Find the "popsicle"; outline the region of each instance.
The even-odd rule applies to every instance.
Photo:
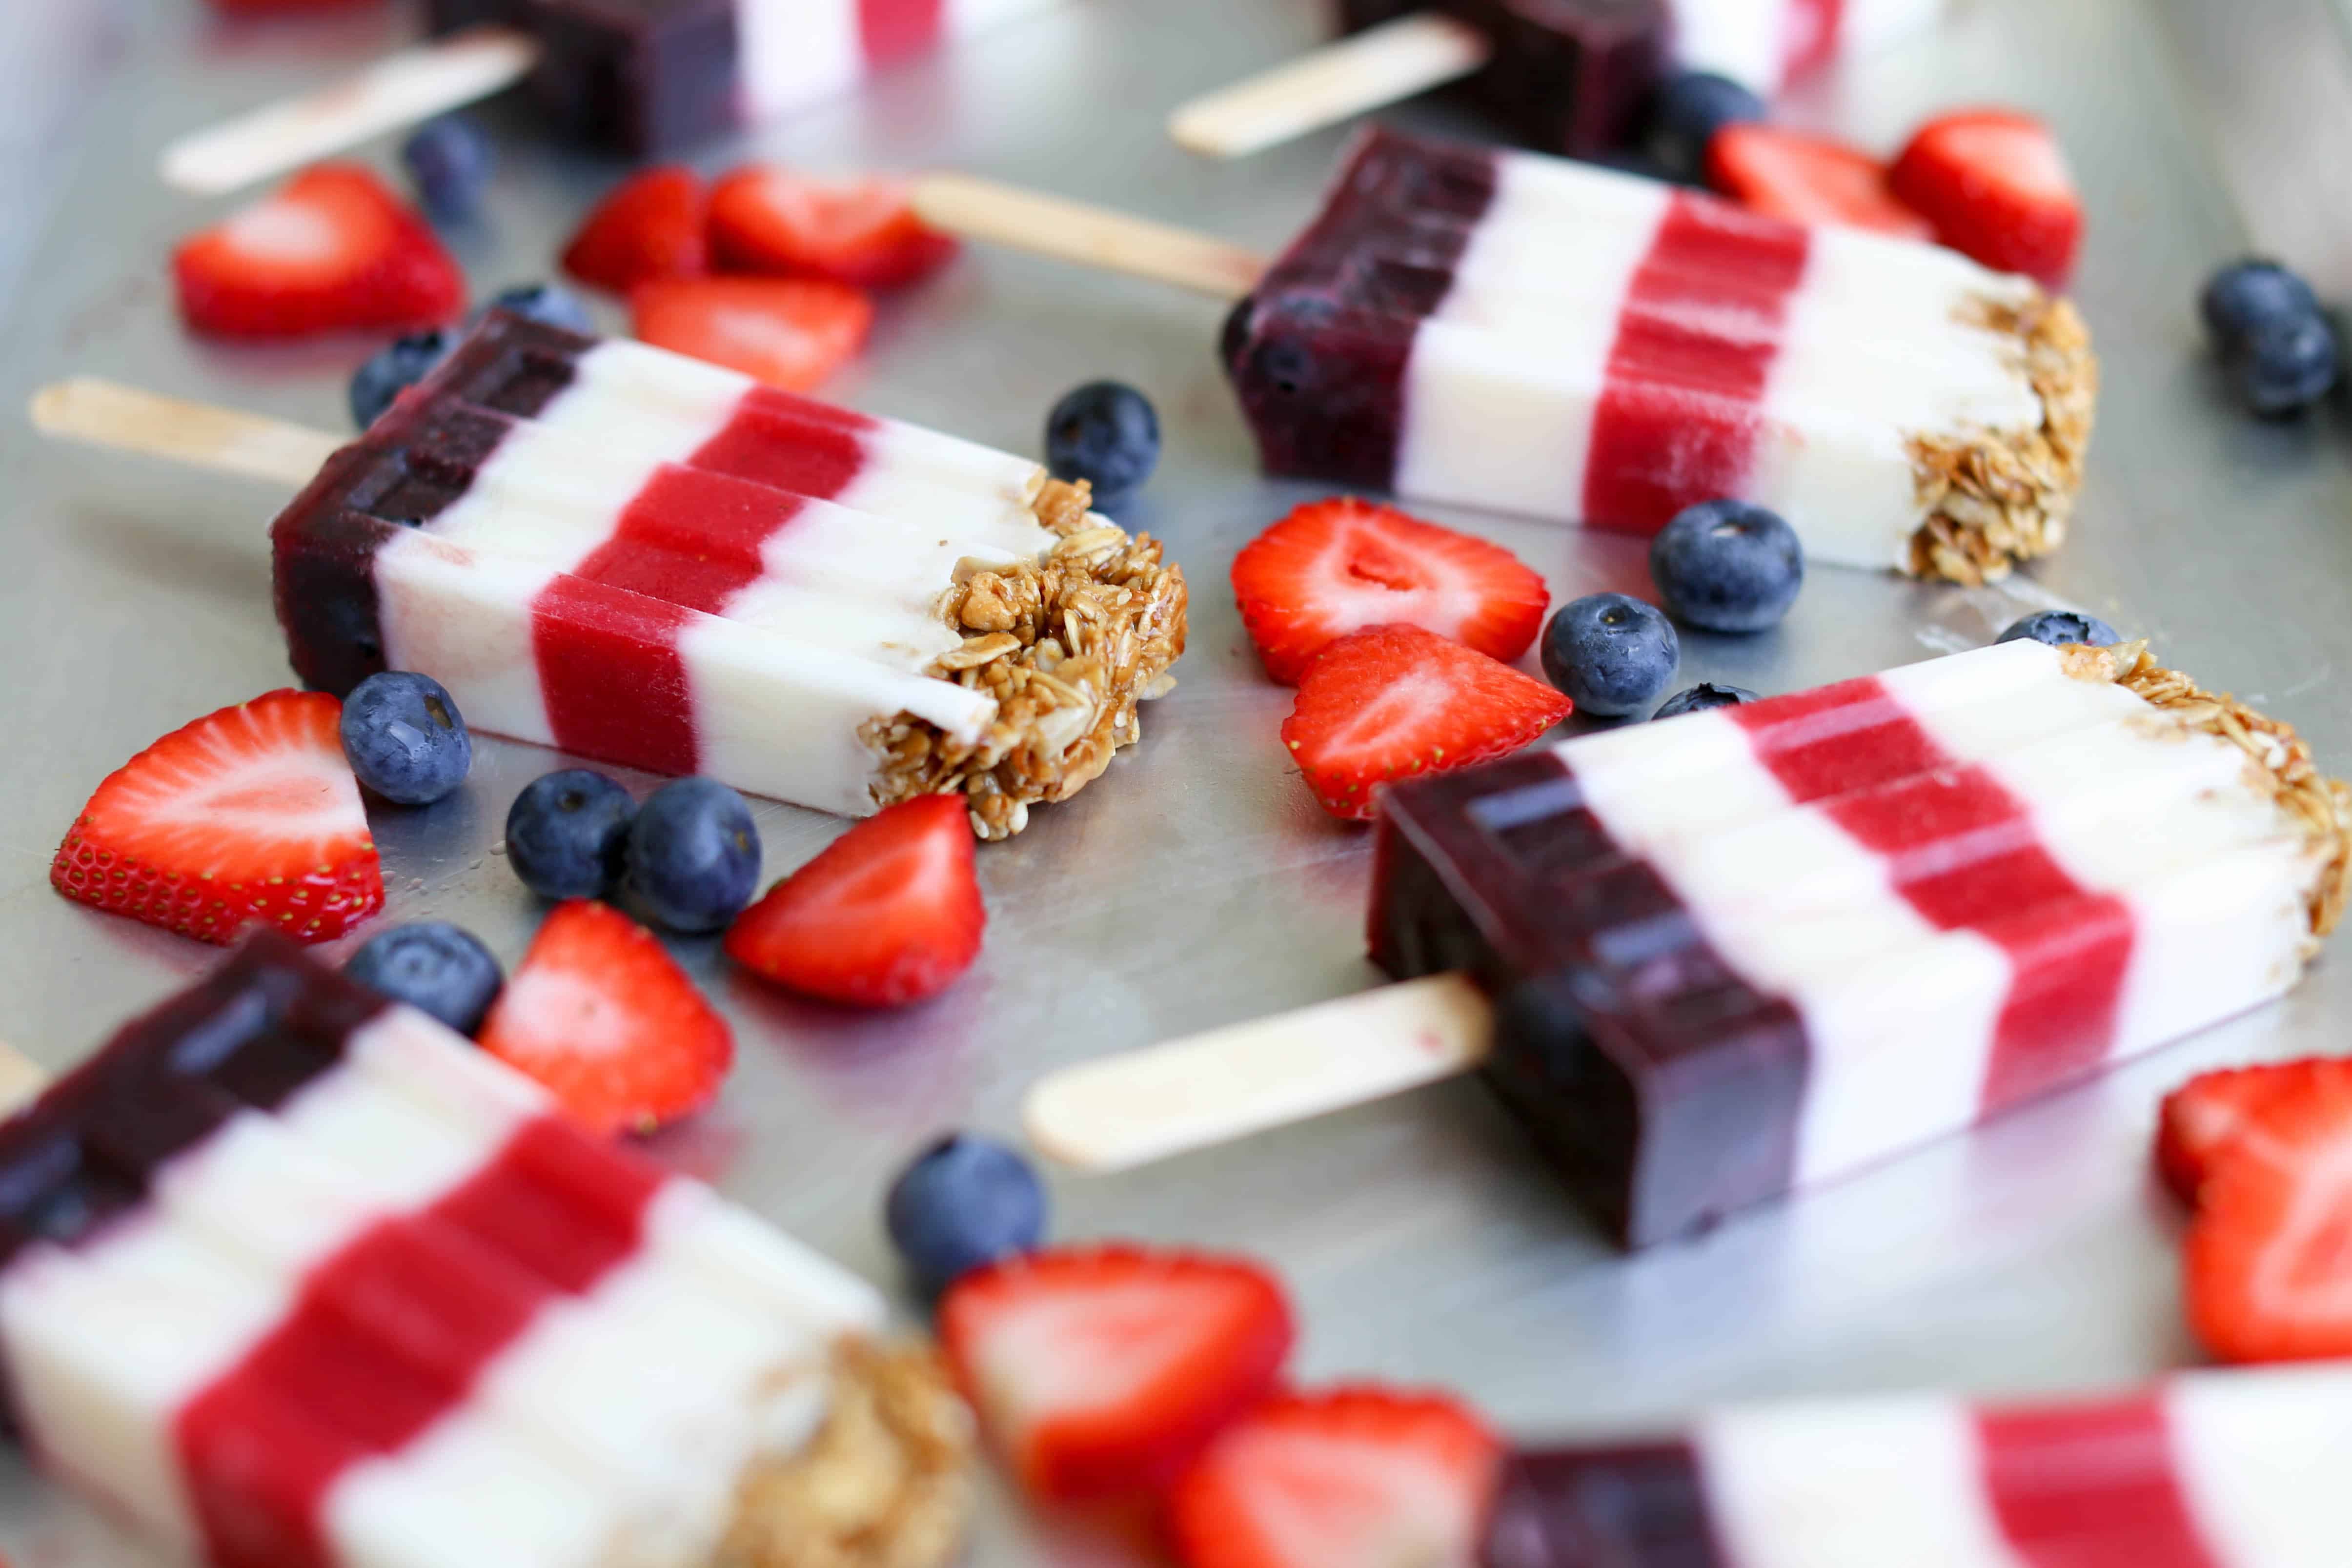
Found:
[[[2352,1501],[2330,1461],[2352,1444],[2352,1369],[2317,1367],[2179,1374],[2141,1392],[2101,1398],[1989,1406],[1941,1396],[1858,1398],[1719,1411],[1665,1440],[1616,1447],[1580,1446],[1519,1452],[1507,1461],[1480,1560],[1483,1568],[1875,1568],[1896,1563],[1961,1568],[2321,1568],[2338,1562],[2352,1533]]]
[[[2294,731],[2156,664],[2142,643],[2098,649],[2015,641],[1788,696],[1579,737],[1496,763],[1392,787],[1384,797],[1372,881],[1371,956],[1406,985],[1056,1074],[1030,1095],[1029,1131],[1045,1152],[1087,1168],[1117,1168],[1396,1091],[1475,1064],[1529,1126],[1573,1194],[1629,1246],[1664,1241],[1765,1199],[1832,1180],[2270,1000],[2287,990],[2341,913],[2352,865],[2352,793],[2322,776]]]
[[[774,1517],[780,1478],[841,1462],[835,1416],[870,1423],[886,1389],[932,1422],[886,1422],[887,1458],[923,1479],[886,1533],[935,1530],[961,1501],[959,1417],[926,1358],[870,1346],[885,1308],[866,1284],[691,1183],[573,1130],[538,1089],[421,1014],[381,1000],[263,931],[206,978],[125,1026],[105,1048],[0,1129],[0,1342],[11,1421],[40,1463],[175,1552],[225,1568],[700,1565],[735,1531],[822,1528],[822,1519]]]
[[[1624,147],[1637,138],[1651,97],[1666,76],[1681,70],[1713,71],[1768,96],[1832,61],[1858,58],[1937,20],[1943,0],[1339,0],[1340,24],[1351,37],[1180,107],[1169,123],[1179,144],[1215,157],[1244,155],[1455,80],[1515,139],[1538,150],[1589,156]]]

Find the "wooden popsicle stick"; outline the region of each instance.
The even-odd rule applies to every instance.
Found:
[[[215,196],[295,169],[367,140],[492,95],[528,76],[540,59],[541,45],[529,36],[509,28],[484,26],[401,51],[337,84],[249,112],[219,125],[179,138],[165,148],[159,166],[165,183],[192,194]]]
[[[308,484],[347,437],[240,411],[162,396],[98,378],[79,377],[41,388],[31,400],[32,424],[45,436],[170,458],[193,466],[278,482],[298,489]]]
[[[0,1042],[0,1120],[4,1120],[26,1107],[47,1087],[51,1078],[47,1070],[4,1042]]]
[[[929,225],[959,235],[1231,300],[1248,292],[1265,270],[1266,261],[1254,252],[1206,237],[1115,212],[966,175],[936,173],[915,180],[910,192],[914,210]]]
[[[1061,1069],[1034,1084],[1024,1102],[1024,1124],[1032,1144],[1055,1161],[1094,1173],[1119,1171],[1421,1087],[1467,1070],[1486,1058],[1492,1031],[1492,1007],[1484,993],[1464,975],[1444,974],[1389,986],[1305,1009]]]
[[[1178,144],[1198,154],[1228,159],[1247,155],[1475,73],[1492,59],[1495,45],[1484,31],[1450,16],[1432,12],[1410,15],[1316,50],[1259,76],[1192,100],[1178,108],[1168,121],[1169,133]]]

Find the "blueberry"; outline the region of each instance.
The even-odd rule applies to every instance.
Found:
[[[2064,611],[2045,611],[2032,614],[2010,626],[1996,640],[2000,643],[2020,640],[2032,640],[2054,646],[2079,644],[2105,647],[2121,642],[2121,635],[2108,623],[2089,615]]]
[[[400,337],[375,354],[356,372],[349,387],[349,404],[355,425],[363,430],[373,424],[401,393],[423,379],[449,353],[458,341],[456,333],[444,327]]]
[[[969,1134],[952,1134],[933,1144],[899,1175],[887,1195],[886,1218],[888,1233],[916,1283],[927,1294],[937,1294],[964,1272],[1005,1256],[1033,1249],[1045,1238],[1047,1200],[1036,1175],[1021,1155],[1003,1143]]]
[[[2265,321],[2315,317],[2320,313],[2317,299],[2305,279],[2275,261],[2248,258],[2224,268],[2210,277],[2200,295],[2200,310],[2207,327],[2217,341],[2226,345],[2234,344]]]
[[[462,115],[448,115],[427,122],[408,138],[402,147],[401,156],[429,213],[444,222],[459,222],[470,216],[478,206],[492,171],[493,158],[489,139],[475,121]]]
[[[1621,717],[1645,708],[1667,687],[1679,662],[1678,638],[1671,623],[1658,608],[1622,594],[1601,593],[1573,600],[1554,615],[1544,634],[1540,656],[1546,676],[1582,710],[1598,717]]]
[[[500,308],[534,321],[589,336],[596,335],[595,324],[584,303],[573,293],[559,285],[544,282],[514,286],[492,298],[478,314]]]
[[[1685,72],[1670,79],[1658,90],[1651,107],[1645,143],[1649,153],[1675,178],[1694,183],[1703,178],[1708,146],[1717,132],[1728,124],[1762,121],[1767,116],[1766,105],[1757,94],[1727,78],[1707,72]]]
[[[471,933],[447,922],[429,921],[398,926],[378,933],[350,956],[343,967],[345,976],[387,997],[419,1009],[462,1034],[475,1034],[505,983],[497,959]]]
[[[1649,558],[1652,574],[1667,612],[1687,625],[1718,632],[1754,632],[1778,625],[1796,598],[1803,580],[1803,552],[1793,529],[1775,512],[1743,502],[1720,499],[1684,509],[1654,540]]]
[[[1097,505],[1108,507],[1127,499],[1150,477],[1160,456],[1160,434],[1154,406],[1140,392],[1116,382],[1101,381],[1085,384],[1066,395],[1050,412],[1045,433],[1046,461],[1054,477],[1067,481],[1089,480]]]
[[[710,778],[691,777],[675,781],[653,794],[640,808],[628,832],[625,857],[629,883],[655,921],[675,931],[714,931],[727,925],[751,900],[761,863],[761,841],[748,807],[737,791]]]
[[[2339,347],[2326,320],[2315,312],[2306,315],[2275,317],[2257,324],[2225,352],[2225,362],[2241,397],[2253,412],[2267,417],[2295,414],[2325,397],[2338,380],[2341,365]]]
[[[1672,696],[1651,715],[1654,721],[1672,718],[1688,713],[1742,704],[1757,700],[1758,694],[1748,689],[1725,684],[1704,682]]]
[[[412,672],[384,671],[367,678],[345,699],[340,725],[342,748],[361,783],[388,801],[402,805],[423,805],[442,799],[462,784],[470,768],[472,744],[463,717],[447,690],[428,677]]]
[[[575,769],[549,773],[533,782],[514,799],[506,825],[507,856],[518,876],[532,891],[549,899],[597,898],[614,890],[625,873],[627,837],[637,807],[628,793],[615,781],[593,770]]]

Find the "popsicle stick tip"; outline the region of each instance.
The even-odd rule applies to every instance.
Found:
[[[965,237],[1069,261],[1093,268],[1159,281],[1224,300],[1247,293],[1265,269],[1265,259],[1250,250],[1208,237],[1108,209],[957,173],[934,173],[917,177],[908,193],[915,212],[930,226]]]
[[[1402,17],[1303,55],[1270,71],[1180,105],[1167,124],[1175,143],[1199,155],[1226,159],[1243,157],[1475,73],[1492,58],[1494,45],[1484,32],[1452,16],[1427,11]]]
[[[168,458],[196,467],[299,487],[309,482],[345,437],[237,410],[163,396],[96,377],[79,376],[42,387],[32,397],[28,412],[36,430],[47,437]]]
[[[13,1115],[39,1096],[51,1079],[47,1071],[4,1041],[0,1041],[0,1118]]]

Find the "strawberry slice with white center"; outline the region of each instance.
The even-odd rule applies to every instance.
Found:
[[[2313,1058],[2201,1073],[2167,1097],[2161,1108],[2155,1155],[2160,1174],[2174,1193],[2193,1207],[2217,1163],[2239,1138],[2259,1128],[2262,1110],[2275,1098],[2313,1093],[2315,1080],[2336,1077],[2352,1083],[2352,1061],[2334,1058]]]
[[[893,1006],[925,999],[943,991],[968,969],[981,951],[986,915],[975,874],[973,836],[961,795],[936,795],[900,804],[858,824],[739,916],[725,939],[728,954],[754,973],[798,991],[854,1005]]]
[[[912,209],[904,182],[878,177],[831,181],[777,165],[754,164],[736,170],[718,180],[711,195],[709,232],[714,261],[724,271],[821,278],[864,288],[890,289],[915,282],[951,260],[958,249],[955,239],[924,224]]]
[[[655,279],[700,276],[708,270],[707,195],[698,174],[682,166],[663,166],[644,171],[621,183],[593,210],[562,253],[564,271],[583,281],[623,295]]]
[[[1834,140],[1749,122],[1726,126],[1710,140],[1706,158],[1706,179],[1711,187],[1757,211],[1801,224],[1859,227],[1919,241],[1933,237],[1933,229],[1927,220],[1903,204],[1890,189],[1885,167],[1865,152]]]
[[[1294,1394],[1275,1399],[1223,1432],[1175,1489],[1170,1510],[1171,1532],[1184,1568],[1436,1568],[1474,1562],[1501,1447],[1476,1415],[1445,1396],[1354,1385],[1316,1394]]]
[[[2243,1362],[2352,1356],[2352,1073],[2326,1071],[2280,1083],[2248,1111],[2239,1131],[2217,1151],[2200,1194],[2200,1208],[2185,1245],[2186,1297],[2190,1324],[2210,1351],[2223,1360]]]
[[[277,193],[181,244],[172,264],[183,315],[192,330],[221,336],[282,338],[338,330],[398,331],[438,325],[462,314],[467,295],[462,273],[428,226],[363,166],[330,163],[307,170]]]
[[[265,922],[295,940],[315,943],[341,936],[383,907],[384,887],[357,783],[340,743],[341,702],[327,694],[278,690],[204,717],[154,742],[102,782],[73,825],[52,861],[51,885],[69,899],[205,942],[226,944],[249,922]]]
[[[652,280],[639,287],[632,297],[635,335],[646,342],[729,367],[787,391],[808,391],[820,384],[860,352],[875,314],[871,300],[857,289],[818,279],[761,278],[676,278]]]
[[[1272,679],[1296,685],[1318,653],[1339,637],[1370,626],[1399,623],[1417,626],[1507,662],[1524,655],[1540,627],[1549,595],[1541,577],[1500,546],[1416,519],[1396,509],[1346,497],[1301,505],[1244,548],[1231,573],[1244,624]]]
[[[1307,670],[1281,737],[1324,809],[1343,819],[1370,820],[1375,814],[1374,786],[1397,779],[1459,768],[1514,752],[1569,715],[1573,704],[1555,689],[1469,647],[1415,626],[1388,626],[1360,630],[1329,645]]]
[[[937,1321],[943,1347],[982,1423],[1027,1489],[1041,1498],[1068,1500],[1147,1492],[1167,1485],[1217,1432],[1270,1394],[1294,1336],[1291,1314],[1279,1285],[1249,1261],[1120,1246],[1043,1251],[992,1264],[961,1278],[941,1300]]]
[[[646,1131],[704,1107],[715,1094],[733,1062],[732,1032],[654,936],[624,914],[604,903],[572,900],[551,910],[482,1026],[480,1046],[548,1089],[574,1119],[595,1132]]]
[[[1938,241],[1999,270],[2023,273],[2053,289],[2063,285],[2073,269],[2083,230],[2082,203],[2062,152],[2049,127],[2030,115],[2004,110],[1975,110],[1945,115],[1922,126],[1895,162],[1888,181],[1895,195],[1932,222]]]

